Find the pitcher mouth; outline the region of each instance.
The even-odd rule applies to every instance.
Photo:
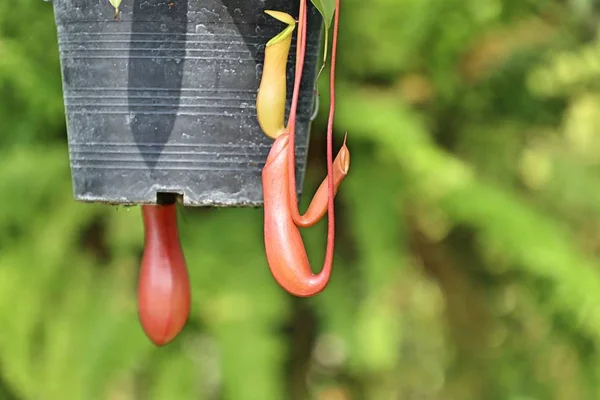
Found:
[[[276,161],[281,155],[281,154],[285,155],[284,151],[288,145],[289,141],[289,136],[286,132],[276,139],[268,155],[266,164],[265,165],[265,169],[269,165]]]

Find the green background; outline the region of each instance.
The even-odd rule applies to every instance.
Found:
[[[600,398],[600,76],[599,3],[594,0],[342,0],[338,75],[337,146],[347,130],[353,165],[337,197],[338,242],[332,283],[322,295],[308,299],[293,299],[275,284],[266,265],[262,240],[262,209],[182,210],[180,228],[193,288],[192,319],[177,340],[160,350],[150,345],[137,322],[135,289],[143,236],[140,209],[74,203],[72,196],[56,37],[51,5],[40,0],[0,0],[0,400],[135,399],[287,399],[528,400]],[[312,193],[324,175],[324,100],[314,126],[305,193]],[[320,265],[324,252],[325,224],[305,232],[306,243],[313,265]],[[322,76],[322,92],[327,94],[327,76]]]

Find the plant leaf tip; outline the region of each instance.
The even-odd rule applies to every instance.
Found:
[[[347,142],[347,136],[348,136],[347,132],[346,132],[342,146],[339,153],[341,158],[341,163],[342,169],[346,175],[348,173],[350,166],[350,152],[346,144]]]

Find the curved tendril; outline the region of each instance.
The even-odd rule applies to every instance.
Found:
[[[288,165],[290,200],[290,206],[294,222],[301,223],[307,221],[301,221],[302,217],[299,213],[298,206],[296,188],[295,159],[295,138],[297,109],[300,91],[300,86],[302,77],[305,58],[306,44],[307,5],[306,0],[300,0],[298,30],[295,76],[287,130],[289,134],[289,145],[291,150],[288,155]],[[330,176],[328,170],[328,177]]]
[[[330,106],[327,130],[327,173],[329,186],[329,195],[331,204],[328,204],[329,223],[328,236],[333,242],[334,229],[331,229],[335,222],[334,218],[333,199],[336,190],[332,186],[335,180],[329,179],[333,174],[333,157],[332,153],[333,141],[333,124],[335,109],[335,74],[339,19],[340,0],[336,0],[336,4],[332,45],[332,51],[330,71]],[[290,148],[295,150],[295,139],[297,107],[304,61],[306,52],[306,40],[307,6],[306,0],[300,0],[300,8],[298,30],[298,44],[294,91],[292,97],[288,127]],[[289,163],[288,172],[289,176],[292,215],[295,223],[300,226],[312,226],[316,221],[312,221],[307,214],[301,215],[298,210],[298,204],[296,194],[295,157],[295,151],[290,151],[288,163]]]

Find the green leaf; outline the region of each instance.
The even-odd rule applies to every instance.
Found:
[[[322,65],[317,75],[317,81],[318,81],[327,61],[329,36],[328,38],[329,31],[335,10],[336,5],[335,0],[310,0],[313,4],[318,10],[322,16],[325,28],[324,46],[323,53],[323,58]]]
[[[335,9],[335,4],[336,6],[335,0],[310,0],[313,4],[318,10],[322,16],[327,30],[330,28]]]

